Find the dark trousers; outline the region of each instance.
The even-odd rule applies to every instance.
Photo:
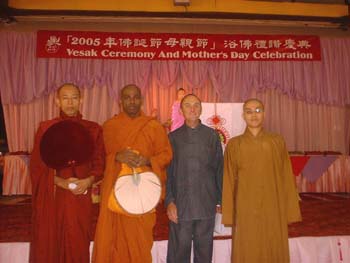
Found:
[[[194,263],[212,263],[213,239],[213,234],[215,221],[215,217],[208,219],[195,220],[187,221],[180,221],[176,224],[170,221],[169,228],[169,235],[167,255],[167,263],[186,263],[190,262],[191,258],[191,245],[193,240]]]

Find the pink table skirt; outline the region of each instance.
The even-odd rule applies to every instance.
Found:
[[[32,193],[31,186],[31,182],[29,172],[29,155],[6,155],[4,159],[4,164],[3,187],[3,195],[20,195],[25,194],[27,195]]]
[[[350,156],[340,155],[337,158],[319,178],[314,182],[310,182],[301,174],[295,177],[297,185],[299,192],[350,192]]]

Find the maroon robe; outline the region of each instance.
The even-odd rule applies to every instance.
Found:
[[[82,119],[80,114],[76,117],[68,117],[61,113],[61,117],[41,123],[35,137],[34,147],[31,155],[30,166],[30,172],[32,183],[32,223],[33,227],[30,251],[30,262],[35,263],[68,263],[73,262],[80,263],[89,262],[89,248],[91,237],[92,212],[91,189],[90,187],[86,195],[75,195],[69,191],[54,185],[54,175],[64,178],[75,177],[82,179],[91,176],[95,176],[95,181],[100,180],[103,174],[105,159],[105,154],[102,129],[97,123],[92,122]],[[50,168],[45,165],[40,156],[40,145],[41,139],[45,131],[52,125],[60,121],[67,119],[78,122],[82,125],[87,128],[95,143],[93,156],[90,162],[75,167],[75,176],[72,168],[66,168],[55,170]]]

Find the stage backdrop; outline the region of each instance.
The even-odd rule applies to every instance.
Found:
[[[243,103],[202,103],[202,110],[201,119],[202,123],[216,130],[218,133],[223,146],[223,151],[226,146],[230,138],[237,136],[243,133],[246,127],[245,122],[242,117],[243,109]],[[215,223],[214,235],[231,235],[232,229],[221,224],[222,215],[217,213]]]
[[[201,119],[202,123],[206,125],[215,129],[218,133],[220,137],[222,143],[224,147],[225,147],[229,139],[233,137],[237,136],[243,133],[245,129],[246,125],[242,117],[242,111],[243,103],[202,103],[202,110]]]
[[[64,82],[74,82],[83,89],[84,103],[81,110],[85,118],[102,123],[119,111],[119,91],[124,84],[135,83],[141,87],[144,95],[144,111],[149,114],[153,108],[157,108],[160,120],[164,122],[169,118],[171,105],[176,97],[176,89],[182,87],[194,93],[207,102],[240,102],[250,97],[257,97],[265,103],[266,121],[266,129],[283,135],[289,151],[334,151],[349,152],[350,130],[350,75],[347,71],[350,67],[350,38],[320,38],[322,61],[182,61],[90,59],[36,58],[37,32],[0,32],[0,88],[10,151],[31,151],[35,131],[41,121],[57,116],[57,110],[54,103],[54,93],[58,86]]]

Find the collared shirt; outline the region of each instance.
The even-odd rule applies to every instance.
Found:
[[[170,133],[169,136],[173,151],[173,159],[168,168],[167,181],[166,205],[172,202],[176,203],[179,220],[188,220],[210,218],[215,216],[216,208],[216,204],[221,204],[222,184],[223,162],[223,156],[221,143],[218,135],[215,130],[200,123],[196,128],[190,128],[185,124],[175,131]]]

